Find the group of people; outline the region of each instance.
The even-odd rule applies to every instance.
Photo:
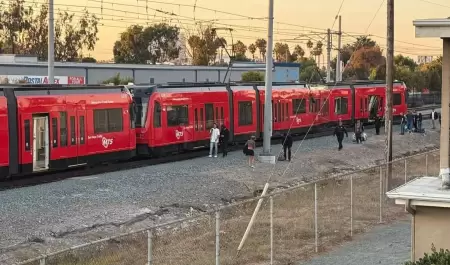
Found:
[[[220,131],[216,123],[214,123],[212,128],[210,130],[210,148],[209,157],[213,157],[213,150],[214,152],[214,157],[217,158],[218,154],[218,147],[220,143],[220,145],[222,150],[223,157],[226,157],[228,152],[229,132],[228,128],[223,124],[222,125]]]
[[[418,132],[422,133],[423,132],[422,125],[423,118],[422,113],[417,113],[416,110],[411,111],[413,112],[409,111],[405,114],[402,113],[401,128],[401,135],[404,135],[405,132],[410,132],[408,133],[414,132]],[[434,122],[433,120],[433,124],[434,126]]]

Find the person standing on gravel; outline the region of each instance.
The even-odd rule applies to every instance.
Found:
[[[251,136],[251,137],[246,143],[247,148],[246,155],[249,156],[248,161],[250,167],[254,168],[254,149],[256,148],[256,144],[255,140],[256,138],[255,136]]]
[[[227,156],[227,152],[229,137],[229,131],[224,124],[222,124],[220,136],[221,142],[221,147],[223,155],[223,157]]]
[[[381,118],[377,115],[375,118],[375,127],[376,135],[379,135],[380,133],[381,122]]]
[[[293,140],[291,135],[288,133],[286,133],[285,138],[283,142],[284,158],[285,160],[289,159],[287,160],[291,161],[291,149],[293,144]],[[286,156],[287,155],[289,156]]]
[[[432,125],[432,129],[435,129],[435,120],[439,119],[438,118],[438,115],[436,111],[435,111],[433,108],[430,116],[431,116]]]
[[[213,125],[213,128],[210,129],[210,150],[209,157],[212,157],[213,153],[213,148],[214,150],[214,157],[217,158],[218,148],[218,144],[220,135],[220,131],[217,127],[217,125],[215,122]]]
[[[333,135],[334,136],[336,136],[339,144],[338,151],[342,150],[343,147],[342,142],[344,138],[344,133],[348,138],[348,134],[347,131],[343,125],[341,119],[339,119],[339,121],[338,125],[335,129]]]

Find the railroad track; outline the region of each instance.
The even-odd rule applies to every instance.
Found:
[[[70,178],[87,176],[99,174],[119,171],[149,166],[186,160],[209,155],[209,149],[199,149],[190,152],[177,154],[176,156],[171,156],[171,155],[158,158],[138,158],[128,161],[106,164],[89,167],[70,169],[59,172],[53,172],[38,174],[11,180],[5,180],[0,182],[0,191],[5,190],[30,186],[59,181]],[[293,141],[298,141],[304,139],[311,139],[333,135],[333,129],[329,129],[321,132],[309,133],[305,138],[305,134],[293,136]],[[242,150],[243,144],[229,145],[229,151]],[[428,106],[421,108],[415,108],[416,111],[422,111],[429,110],[433,108],[439,108],[439,106],[433,107]],[[272,139],[272,144],[281,144],[283,139],[281,138]],[[373,129],[374,125],[367,125],[364,129]],[[429,119],[429,115],[424,115],[423,118],[425,120]],[[262,146],[262,142],[257,142],[258,147]],[[394,122],[394,124],[398,124],[398,122]]]

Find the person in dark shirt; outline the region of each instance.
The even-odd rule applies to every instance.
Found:
[[[376,116],[375,119],[375,125],[376,135],[379,135],[380,133],[381,122],[381,118],[378,116]]]
[[[364,132],[364,128],[362,122],[359,120],[357,120],[355,127],[355,133],[356,143],[358,143],[358,144],[362,142],[362,133]]]
[[[291,150],[293,142],[292,136],[288,133],[286,133],[284,141],[283,140],[284,157],[285,161],[287,158],[290,162],[291,160]],[[288,156],[285,155],[288,154]]]
[[[337,127],[335,128],[334,133],[333,135],[336,136],[339,144],[339,148],[338,149],[339,151],[342,150],[343,147],[342,142],[344,138],[344,133],[348,138],[348,134],[347,131],[343,125],[341,119],[339,119],[339,122]]]
[[[220,138],[222,150],[223,157],[225,157],[227,156],[227,152],[229,139],[229,131],[224,124],[221,127]]]

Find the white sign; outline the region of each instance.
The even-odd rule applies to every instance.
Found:
[[[0,75],[0,83],[4,83],[15,84],[19,83],[38,84],[49,84],[48,77],[48,76],[23,75]],[[54,76],[54,80],[55,84],[85,84],[85,80],[84,76]]]
[[[181,131],[175,130],[175,135],[178,140],[182,137],[183,137],[184,133],[183,135],[183,131]]]

